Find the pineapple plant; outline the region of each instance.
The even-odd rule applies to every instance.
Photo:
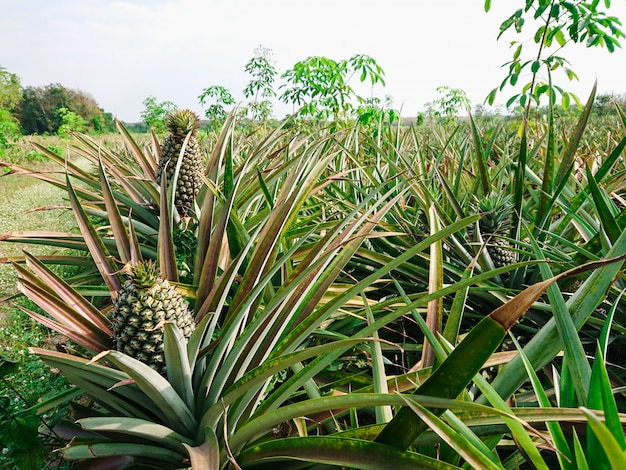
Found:
[[[115,299],[112,317],[113,335],[117,350],[145,363],[163,375],[165,374],[165,362],[163,350],[163,322],[173,322],[181,331],[184,337],[189,338],[195,326],[193,317],[184,297],[168,281],[161,278],[156,264],[152,261],[143,261],[129,268],[128,278]]]
[[[180,154],[187,134],[191,133],[183,154],[174,195],[174,202],[181,216],[185,217],[192,207],[202,182],[202,176],[204,161],[204,157],[197,138],[197,131],[199,127],[199,118],[197,114],[188,109],[174,111],[168,116],[167,123],[169,134],[161,146],[160,155],[156,176],[156,183],[161,184],[163,178],[166,178],[167,184],[171,184]]]
[[[517,256],[510,243],[505,237],[508,237],[512,227],[513,205],[510,195],[499,193],[494,191],[480,199],[476,199],[474,205],[474,209],[476,213],[480,213],[482,217],[478,223],[478,226],[482,239],[487,241],[487,251],[495,267],[497,268],[513,264],[517,261]]]

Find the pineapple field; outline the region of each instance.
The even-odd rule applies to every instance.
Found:
[[[626,330],[624,212],[626,115],[619,103],[601,117],[592,112],[595,90],[581,110],[558,115],[551,106],[526,121],[510,116],[478,116],[459,121],[430,119],[421,124],[405,125],[382,118],[368,122],[319,120],[292,116],[277,124],[244,120],[235,108],[219,126],[199,131],[197,115],[187,109],[170,113],[166,135],[134,135],[117,121],[118,137],[101,143],[79,132],[62,152],[35,142],[31,145],[54,165],[41,169],[6,162],[2,183],[27,176],[60,197],[54,206],[23,208],[22,212],[64,214],[53,224],[27,230],[15,226],[0,235],[18,292],[12,294],[3,327],[39,332],[21,358],[3,351],[0,377],[7,384],[36,365],[49,384],[36,401],[3,416],[4,461],[19,468],[197,468],[391,468],[626,468],[625,334]],[[8,433],[35,433],[30,448],[9,440]]]

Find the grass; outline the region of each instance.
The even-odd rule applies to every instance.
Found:
[[[5,177],[0,178],[0,205],[3,209],[0,213],[0,234],[15,231],[48,230],[70,231],[76,227],[71,213],[67,208],[67,202],[63,191],[52,186],[26,176]],[[15,274],[11,266],[7,264],[0,264],[0,298],[15,294]],[[9,258],[21,254],[21,250],[27,247],[17,244],[3,243],[0,247],[0,258]],[[31,246],[26,249],[37,254],[50,254],[51,248],[42,246],[35,248]]]
[[[64,347],[65,339],[35,322],[19,310],[20,305],[36,310],[35,305],[17,296],[15,269],[5,261],[21,255],[24,248],[34,255],[45,255],[58,254],[61,250],[43,245],[36,246],[11,243],[0,243],[0,287],[0,365],[16,363],[18,367],[14,373],[2,374],[0,381],[0,468],[11,468],[17,461],[22,462],[23,468],[28,468],[30,456],[48,455],[44,468],[65,468],[66,464],[49,452],[59,444],[50,434],[43,439],[41,433],[58,418],[67,414],[67,406],[58,407],[38,415],[33,411],[23,412],[44,399],[67,388],[69,383],[59,374],[52,374],[42,361],[27,352],[29,347],[46,347],[59,350]],[[77,230],[75,220],[68,205],[67,192],[29,176],[3,174],[0,178],[0,234],[17,231],[30,231],[53,230],[68,232]],[[25,137],[13,149],[3,162],[17,164],[39,171],[60,172],[62,168],[49,162],[45,156],[32,150]],[[37,136],[33,140],[58,152],[68,143],[55,136]],[[118,136],[103,136],[101,141],[114,142]]]

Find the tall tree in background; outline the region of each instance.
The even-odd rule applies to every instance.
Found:
[[[0,66],[0,109],[12,110],[16,106],[18,105],[22,98],[20,78],[17,75],[9,72],[4,67]]]
[[[86,132],[110,132],[114,130],[112,115],[103,111],[92,96],[82,91],[69,89],[56,82],[43,87],[24,87],[23,92],[23,99],[17,110],[17,115],[25,134],[32,134],[57,133],[60,127],[64,124],[60,109],[65,109],[86,121]]]
[[[0,157],[2,157],[5,151],[20,134],[20,128],[19,123],[12,113],[14,109],[20,102],[22,98],[20,79],[17,75],[7,71],[4,67],[0,66]]]
[[[158,102],[157,97],[150,95],[143,101],[144,109],[140,115],[142,120],[146,123],[148,127],[153,129],[157,133],[165,133],[167,130],[166,118],[168,114],[176,110],[176,106],[173,102],[169,101]]]
[[[359,96],[350,85],[351,80],[355,75],[360,82],[369,82],[372,87],[378,83],[385,86],[384,71],[372,57],[361,54],[357,54],[346,60],[337,61],[321,56],[314,56],[298,62],[292,68],[283,73],[282,78],[288,82],[280,86],[284,89],[280,97],[281,102],[294,105],[294,111],[300,107],[300,114],[321,119],[343,119],[349,116],[354,109],[354,103],[366,103],[367,98]]]
[[[276,96],[273,86],[277,73],[274,61],[272,57],[272,50],[259,45],[254,51],[254,57],[249,60],[245,67],[245,71],[253,77],[243,91],[245,97],[251,100],[248,105],[253,118],[254,119],[264,120],[272,116],[272,102],[268,99]]]

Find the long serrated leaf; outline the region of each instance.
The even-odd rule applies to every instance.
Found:
[[[194,391],[192,385],[191,367],[189,362],[187,350],[187,342],[179,328],[173,322],[166,322],[163,327],[164,331],[164,351],[167,374],[167,378],[180,397],[182,398],[193,414],[195,408]]]
[[[444,329],[442,334],[445,339],[452,344],[456,344],[457,342],[464,310],[469,291],[469,286],[464,289],[459,290],[455,295],[452,305],[448,314]],[[476,263],[472,262],[463,272],[461,281],[466,281],[470,279],[473,273]]]
[[[624,435],[624,431],[619,418],[618,409],[613,392],[611,382],[606,368],[604,356],[599,345],[598,346],[594,360],[590,385],[590,394],[588,408],[602,410],[605,416],[605,424],[608,430],[610,431],[622,450],[626,449],[626,440]]]
[[[553,442],[558,451],[557,456],[562,469],[567,470],[576,468],[574,464],[570,448],[560,425],[558,422],[547,422],[546,424]],[[511,337],[515,344],[523,361],[525,368],[530,379],[536,396],[540,406],[544,408],[550,408],[552,405],[536,373],[529,362],[520,346],[515,338],[511,334]]]
[[[130,376],[141,390],[148,396],[167,418],[166,424],[179,433],[193,437],[197,431],[197,421],[189,408],[170,383],[157,372],[144,363],[117,351],[108,351],[105,358],[114,363]]]
[[[49,288],[73,310],[79,313],[88,320],[96,327],[110,336],[111,321],[99,310],[65,281],[44,265],[40,260],[24,251],[25,260],[28,267],[43,281],[45,286]],[[21,276],[26,276],[25,272],[21,271],[17,268]],[[33,283],[34,279],[29,278]]]
[[[225,202],[221,210],[219,217],[211,231],[211,236],[205,251],[203,259],[196,258],[195,272],[199,274],[198,285],[195,306],[196,318],[199,322],[208,311],[203,305],[207,300],[209,294],[213,288],[217,275],[224,236],[230,215],[230,213],[233,208],[234,196],[230,196]],[[202,227],[206,230],[208,227]]]
[[[69,460],[73,460],[92,459],[115,456],[130,456],[147,457],[169,465],[183,465],[185,455],[175,451],[155,445],[150,445],[127,442],[112,442],[95,443],[91,444],[72,444],[60,450],[65,458]]]
[[[139,262],[143,261],[143,257],[140,244],[139,243],[135,229],[135,224],[130,213],[128,221],[128,229],[129,251],[129,260],[132,266],[136,266]]]
[[[586,104],[576,126],[576,128],[573,134],[569,140],[568,146],[563,155],[557,178],[557,186],[561,186],[561,184],[565,179],[569,177],[575,157],[577,149],[585,129],[587,125],[588,119],[591,114],[597,88],[597,79],[593,85],[592,90],[589,96]]]
[[[118,270],[111,258],[102,240],[94,228],[83,208],[74,191],[68,174],[66,178],[69,199],[75,216],[75,219],[80,230],[99,271],[102,275],[103,279],[110,289],[114,298],[121,287],[121,283],[117,275]]]
[[[243,376],[224,392],[219,401],[206,410],[202,420],[203,426],[214,426],[223,412],[223,407],[228,406],[236,400],[264,382],[269,378],[281,371],[289,368],[297,364],[312,358],[319,358],[330,351],[344,351],[351,347],[364,341],[365,340],[361,338],[340,340],[326,344],[305,349],[266,361]],[[304,380],[308,380],[307,376]]]
[[[440,239],[430,245],[429,273],[428,282],[428,290],[429,294],[439,291],[443,286],[443,245]],[[429,330],[435,334],[441,333],[442,327],[443,304],[440,298],[428,302],[427,309],[426,323]],[[425,341],[422,350],[422,363],[423,367],[431,367],[435,362],[435,355],[430,341]],[[439,232],[440,228],[438,217],[433,204],[429,208],[429,214],[428,218],[430,225],[430,233],[433,234]]]
[[[526,459],[537,469],[548,470],[548,466],[542,457],[535,443],[526,427],[518,420],[506,417],[502,418],[509,428],[517,444],[521,449]],[[490,385],[483,376],[477,373],[474,379],[475,383],[495,409],[497,409],[504,413],[510,414],[511,410],[506,403]]]
[[[459,468],[427,456],[411,452],[403,452],[390,447],[362,440],[318,436],[316,437],[304,437],[281,439],[252,446],[244,450],[237,458],[238,463],[245,466],[265,461],[274,461],[279,458],[283,460],[293,460],[368,470],[398,470],[402,469],[413,470],[417,468],[424,469],[445,469],[449,470]]]
[[[113,235],[122,263],[127,264],[130,259],[130,251],[128,235],[116,202],[112,194],[110,185],[101,159],[100,158],[98,167],[103,197],[109,221]]]
[[[569,270],[549,279],[533,284],[499,307],[476,325],[453,351],[439,368],[417,389],[415,393],[453,399],[461,393],[500,344],[506,333],[546,290],[551,285],[559,279],[623,260],[626,255],[617,258],[589,263]],[[418,436],[426,430],[425,424],[417,419],[411,410],[403,408],[396,413],[394,418],[377,437],[375,441],[402,449],[408,448]]]
[[[120,393],[111,393],[109,389],[115,386],[116,382],[106,378],[96,373],[92,373],[73,368],[64,364],[58,367],[56,362],[44,357],[44,361],[52,367],[57,367],[68,381],[83,390],[84,394],[97,403],[108,412],[117,416],[125,416],[136,417],[148,420],[151,419],[159,419],[158,413],[151,414],[146,412],[144,408],[139,407],[137,402]]]
[[[73,174],[77,175],[81,175],[85,177],[91,177],[84,169],[72,162],[68,159],[59,155],[53,151],[49,148],[43,146],[36,142],[31,140],[29,143],[37,152],[41,153],[51,160],[55,162],[66,169]]]
[[[566,353],[567,359],[567,363],[572,381],[579,403],[587,403],[591,373],[591,368],[587,359],[586,354],[572,319],[564,298],[558,286],[552,285],[547,290],[549,300],[552,307],[553,313],[560,339]],[[537,243],[530,233],[531,244],[532,244],[536,259],[541,260],[545,258],[544,254]],[[553,278],[553,274],[547,263],[540,263],[539,269],[544,279]]]
[[[79,419],[76,423],[80,425],[85,430],[97,432],[113,432],[152,441],[166,447],[184,454],[185,450],[184,444],[193,445],[194,441],[184,436],[177,433],[165,426],[147,420],[136,418],[114,416],[116,417],[91,417]]]
[[[622,231],[619,225],[616,221],[607,203],[607,198],[605,194],[598,185],[594,176],[591,171],[588,165],[586,169],[587,180],[592,197],[596,208],[596,212],[602,224],[602,229],[608,237],[610,242],[613,243],[618,239],[622,232]]]
[[[50,366],[60,369],[70,382],[74,383],[95,397],[101,405],[106,407],[110,403],[117,402],[120,409],[132,412],[129,416],[140,417],[148,419],[147,413],[153,413],[164,420],[165,418],[160,409],[154,407],[154,403],[140,390],[133,386],[116,386],[119,384],[126,383],[130,377],[122,371],[93,363],[85,359],[56,351],[52,351],[39,348],[29,348],[31,352],[39,357]]]
[[[584,283],[566,303],[576,328],[580,329],[594,310],[613,282],[614,278],[621,269],[621,263],[613,263],[600,267],[591,274]],[[562,347],[554,318],[538,331],[524,348],[526,355],[536,370],[548,363],[562,350]],[[515,358],[502,368],[492,384],[503,398],[508,398],[526,380],[527,376],[520,358]],[[626,232],[624,232],[606,256],[612,257],[618,257],[626,252]],[[483,401],[479,396],[479,401]]]
[[[468,113],[472,139],[475,153],[477,168],[477,172],[479,176],[480,185],[482,192],[482,194],[486,196],[491,190],[491,184],[489,177],[486,156],[482,144],[482,140],[479,132],[471,113]]]
[[[389,393],[387,378],[385,371],[384,358],[379,338],[378,330],[373,333],[373,341],[371,342],[372,378],[373,383],[372,385],[375,393]],[[379,424],[388,422],[392,419],[393,415],[391,407],[375,407],[376,422]],[[374,323],[374,315],[364,292],[361,295],[364,301],[365,312],[367,316],[368,323]]]
[[[65,303],[46,288],[40,285],[34,284],[23,278],[19,278],[17,286],[19,290],[44,310],[65,328],[72,329],[78,334],[91,338],[91,340],[106,346],[111,344],[112,332],[107,328],[102,329],[92,323],[84,314],[84,312],[71,309]]]
[[[168,194],[167,178],[162,178],[161,182],[160,197],[160,222],[158,236],[159,267],[163,278],[170,281],[178,282],[178,270],[176,260],[173,237],[172,222]]]
[[[95,352],[100,352],[109,349],[111,345],[111,341],[109,339],[103,340],[95,335],[88,333],[77,332],[75,326],[71,326],[51,319],[23,307],[20,307],[20,310],[25,313],[35,321],[61,334],[66,336],[77,343]]]
[[[577,470],[591,470],[588,464],[587,457],[582,446],[575,429],[573,431],[573,442],[575,459]]]
[[[611,468],[615,469],[626,468],[626,454],[621,447],[611,432],[603,422],[586,408],[582,407],[581,409],[586,416],[590,427],[593,433],[596,437],[609,463]],[[597,457],[596,453],[593,458]]]
[[[464,460],[475,468],[496,470],[501,468],[488,456],[478,449],[463,436],[435,415],[419,404],[405,399],[406,405],[411,409],[425,422],[429,425],[429,428],[439,435],[445,443],[452,447]]]
[[[145,177],[151,181],[156,181],[156,170],[155,172],[156,164],[152,159],[147,158],[142,150],[128,131],[122,122],[116,119],[115,124],[135,159],[135,160],[143,170]]]

